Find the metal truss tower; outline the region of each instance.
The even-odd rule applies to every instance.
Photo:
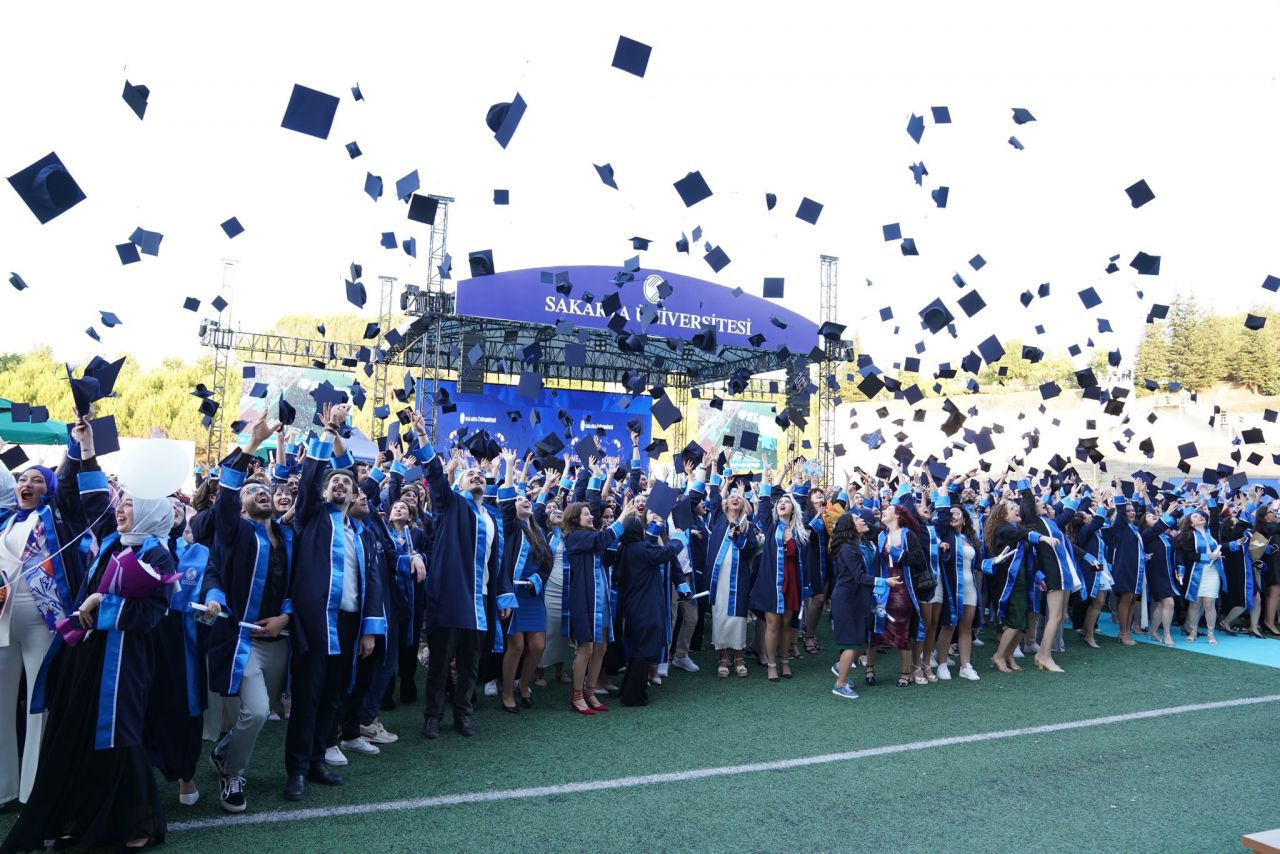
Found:
[[[829,492],[838,486],[840,481],[835,470],[835,400],[838,389],[831,388],[827,378],[834,373],[836,363],[841,358],[842,342],[838,339],[824,339],[823,345],[826,358],[819,366],[819,375],[816,379],[819,401],[819,424],[820,460],[823,467],[825,483]],[[834,256],[820,255],[820,323],[837,323],[837,272],[838,258]]]

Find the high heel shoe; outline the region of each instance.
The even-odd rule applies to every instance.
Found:
[[[789,664],[783,662],[780,666],[786,670],[780,671],[780,676],[783,678],[789,679],[793,678],[793,673],[791,672]]]
[[[571,694],[571,708],[577,713],[590,716],[596,714],[587,704],[583,692],[575,690]],[[583,704],[580,707],[579,703]]]
[[[780,680],[777,671],[777,665],[773,664],[766,664],[767,670],[767,681],[774,683],[778,683]]]
[[[913,675],[912,679],[915,685],[924,686],[929,684],[927,679],[924,677],[922,669],[919,667],[915,667],[913,671]]]
[[[508,706],[504,701],[500,700],[500,704],[504,712],[514,714],[518,714],[520,710],[518,705],[514,705]]]
[[[1003,660],[995,656],[990,659],[994,668],[1001,673],[1011,673],[1012,671]]]
[[[734,668],[737,676],[741,678],[746,678],[748,675],[748,670],[741,655],[737,655],[734,659]]]
[[[522,695],[519,699],[520,705],[527,709],[532,709],[534,705],[532,698],[532,696],[526,697]]]

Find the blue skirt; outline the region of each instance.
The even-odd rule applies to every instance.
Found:
[[[544,603],[541,597],[530,592],[525,592],[528,588],[521,584],[517,589],[516,595],[518,607],[514,611],[514,615],[508,628],[508,634],[519,632],[534,633],[545,633],[547,629],[547,617]]]

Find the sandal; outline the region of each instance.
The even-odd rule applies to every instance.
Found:
[[[876,680],[874,667],[867,667],[864,679],[866,685],[871,686],[876,684]]]
[[[1248,630],[1248,634],[1255,637],[1259,639],[1265,639],[1264,635],[1256,628],[1251,628]]]
[[[937,683],[939,680],[937,676],[934,672],[931,667],[925,667],[923,670],[926,680],[930,683]]]
[[[727,678],[729,675],[729,662],[728,658],[723,656],[718,660],[717,674],[719,678]]]
[[[1209,631],[1207,635],[1208,643],[1210,645],[1216,645],[1217,641],[1213,631]]]
[[[782,678],[786,678],[789,679],[793,678],[793,675],[788,664],[784,661],[781,665],[782,668],[786,668],[780,674]]]
[[[772,664],[768,664],[767,667],[768,672],[767,681],[774,683],[779,683],[779,677],[777,673],[777,665]]]
[[[734,659],[734,668],[738,677],[745,678],[748,676],[748,670],[741,655],[736,655]]]
[[[811,637],[806,637],[804,641],[804,646],[807,653],[811,655],[816,655],[821,650],[815,638]]]
[[[895,686],[901,688],[904,687],[909,687],[911,683],[910,673],[905,674],[900,674]]]
[[[912,678],[915,684],[922,686],[929,684],[927,679],[923,675],[922,669],[919,667],[915,667],[913,671],[913,676]]]

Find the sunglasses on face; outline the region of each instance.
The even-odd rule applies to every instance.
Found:
[[[246,487],[242,490],[242,495],[253,495],[259,493],[264,493],[268,492],[268,488],[258,485]]]

